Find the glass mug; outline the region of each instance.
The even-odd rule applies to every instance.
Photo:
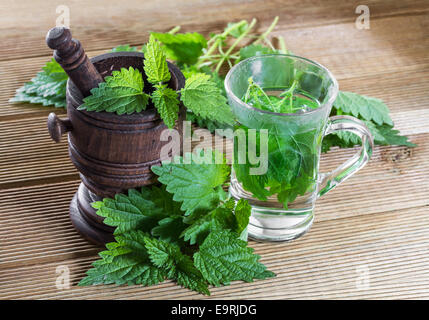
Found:
[[[362,121],[346,115],[329,117],[332,106],[338,94],[338,83],[329,70],[317,63],[298,56],[277,54],[255,56],[240,62],[230,70],[225,79],[225,86],[230,106],[237,120],[234,133],[234,157],[229,194],[236,199],[247,199],[252,208],[248,230],[248,236],[256,240],[269,241],[283,241],[295,239],[308,231],[314,220],[313,212],[317,198],[325,194],[358,171],[369,161],[373,147],[373,139],[371,133]],[[283,91],[295,84],[295,96],[318,104],[317,108],[309,108],[297,113],[277,113],[252,107],[241,100],[248,87],[250,76],[253,81],[266,91]],[[355,134],[361,139],[361,147],[357,154],[334,170],[328,173],[319,173],[319,162],[323,137],[334,132],[347,131]],[[256,158],[258,150],[260,161],[265,161],[265,168],[260,164],[250,164],[250,156]],[[267,157],[263,157],[263,150],[267,151]],[[243,157],[243,136],[245,148]]]

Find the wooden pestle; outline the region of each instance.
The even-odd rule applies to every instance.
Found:
[[[98,84],[104,81],[102,77],[88,58],[79,41],[73,38],[69,29],[62,27],[54,27],[46,34],[46,42],[49,47],[54,50],[54,58],[62,67],[79,90],[80,90],[84,97],[89,96],[92,88],[98,87]]]

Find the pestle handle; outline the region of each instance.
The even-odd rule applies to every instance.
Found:
[[[85,97],[91,94],[90,91],[93,88],[98,87],[98,84],[104,81],[102,77],[88,58],[79,41],[72,38],[70,30],[64,27],[54,27],[46,34],[46,42],[49,47],[54,50],[54,58],[62,67],[76,86]]]

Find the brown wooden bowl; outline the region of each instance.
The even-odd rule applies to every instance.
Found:
[[[90,203],[106,197],[112,197],[116,194],[124,192],[128,189],[153,184],[156,180],[156,176],[150,171],[151,166],[161,164],[160,153],[162,147],[166,142],[161,141],[160,136],[163,130],[167,128],[154,107],[150,103],[145,111],[128,115],[119,115],[115,113],[86,111],[77,109],[82,103],[83,95],[69,78],[66,95],[68,119],[61,120],[53,113],[49,114],[48,123],[49,131],[53,140],[59,141],[63,133],[68,132],[69,154],[72,161],[80,173],[82,183],[75,195],[70,206],[70,215],[75,228],[85,237],[94,243],[101,244],[113,240],[112,233],[113,229],[103,224],[103,219],[96,214]],[[100,55],[90,59],[103,78],[110,75],[112,71],[131,66],[140,70],[143,74],[145,92],[151,93],[153,87],[147,82],[143,70],[143,53],[135,52],[114,52]],[[168,63],[171,79],[168,86],[174,90],[180,90],[185,85],[185,79],[182,73],[175,65]],[[178,124],[184,120],[185,110],[181,104]],[[177,125],[177,129],[181,131],[181,125]]]

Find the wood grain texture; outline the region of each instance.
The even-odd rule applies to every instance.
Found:
[[[51,53],[44,43],[46,32],[53,27],[58,16],[55,9],[60,5],[68,6],[70,14],[70,25],[76,38],[80,39],[87,51],[108,48],[125,43],[132,44],[139,44],[147,40],[149,30],[166,31],[177,25],[181,25],[184,31],[197,31],[206,34],[222,30],[227,22],[244,19],[258,18],[263,26],[268,26],[274,16],[281,16],[283,25],[290,29],[297,29],[344,22],[354,23],[356,18],[355,9],[361,3],[357,0],[342,2],[331,0],[321,2],[314,0],[306,1],[292,0],[287,2],[279,0],[263,2],[249,2],[245,0],[230,1],[224,0],[210,0],[206,1],[190,0],[180,2],[151,0],[142,2],[137,0],[121,2],[97,0],[86,3],[83,11],[79,1],[66,0],[59,3],[54,0],[19,2],[1,2],[0,9],[8,14],[2,19],[1,32],[2,47],[0,49],[1,60],[47,55]],[[372,0],[365,3],[371,8],[371,17],[373,21],[381,17],[412,16],[424,14],[429,11],[427,1],[421,0],[398,2],[393,0],[385,1],[376,1]],[[99,8],[103,8],[103,14],[99,13]]]
[[[367,1],[371,14],[371,30],[358,30],[355,26],[355,8],[359,2],[317,1],[204,1],[191,0],[179,3],[172,1],[116,2],[98,0],[86,2],[87,10],[79,10],[80,1],[63,1],[70,9],[73,36],[80,39],[90,58],[120,44],[140,45],[148,39],[148,30],[165,31],[181,23],[183,31],[199,31],[205,34],[222,30],[228,21],[258,17],[260,30],[267,26],[275,15],[281,16],[273,35],[283,35],[290,50],[324,64],[338,79],[342,89],[383,99],[389,106],[396,127],[419,145],[415,148],[395,147],[376,147],[369,165],[342,185],[319,200],[316,207],[316,219],[311,231],[298,241],[274,244],[250,242],[264,263],[277,274],[277,278],[246,284],[235,282],[229,287],[213,288],[211,298],[224,299],[429,299],[429,124],[429,5],[427,1]],[[8,100],[17,88],[34,76],[52,55],[44,41],[45,33],[55,24],[57,0],[38,1],[28,2],[0,2],[0,10],[7,12],[0,22],[0,192],[0,299],[198,299],[203,297],[168,282],[151,288],[102,286],[81,288],[76,285],[94,260],[99,249],[83,240],[73,229],[68,216],[69,203],[79,184],[79,176],[68,157],[66,141],[56,144],[50,140],[46,127],[47,114],[53,111],[63,118],[65,110],[22,104],[10,104]],[[357,151],[335,149],[322,157],[321,171],[330,170]],[[57,266],[69,266],[72,284],[70,289],[58,290],[55,285]],[[369,289],[360,289],[356,285],[360,268],[367,268],[370,278]],[[97,14],[100,4],[104,8],[103,15]],[[227,143],[226,151],[231,151],[231,144]]]
[[[251,242],[257,253],[262,255],[262,262],[279,275],[276,278],[252,283],[234,282],[231,286],[222,288],[212,288],[212,299],[239,299],[243,298],[264,299],[292,298],[296,299],[327,298],[425,298],[429,297],[428,259],[429,247],[429,221],[426,208],[421,207],[417,209],[397,210],[380,214],[329,220],[315,223],[310,232],[298,241],[276,244]],[[60,260],[31,265],[0,269],[0,279],[6,279],[0,286],[0,296],[10,299],[30,297],[40,299],[171,299],[201,298],[198,294],[183,289],[168,281],[158,286],[147,288],[136,286],[126,287],[108,286],[86,287],[82,288],[75,285],[83,276],[95,256],[85,256],[81,253],[90,253],[89,249],[85,252],[81,247],[80,257],[71,259],[63,252],[58,252]],[[69,266],[72,285],[70,289],[57,290],[55,286],[57,266]],[[370,279],[369,288],[361,289],[355,286],[359,276],[358,268],[368,268]],[[63,251],[73,250],[67,247]],[[16,285],[23,289],[16,290]],[[37,275],[33,274],[38,269]]]

